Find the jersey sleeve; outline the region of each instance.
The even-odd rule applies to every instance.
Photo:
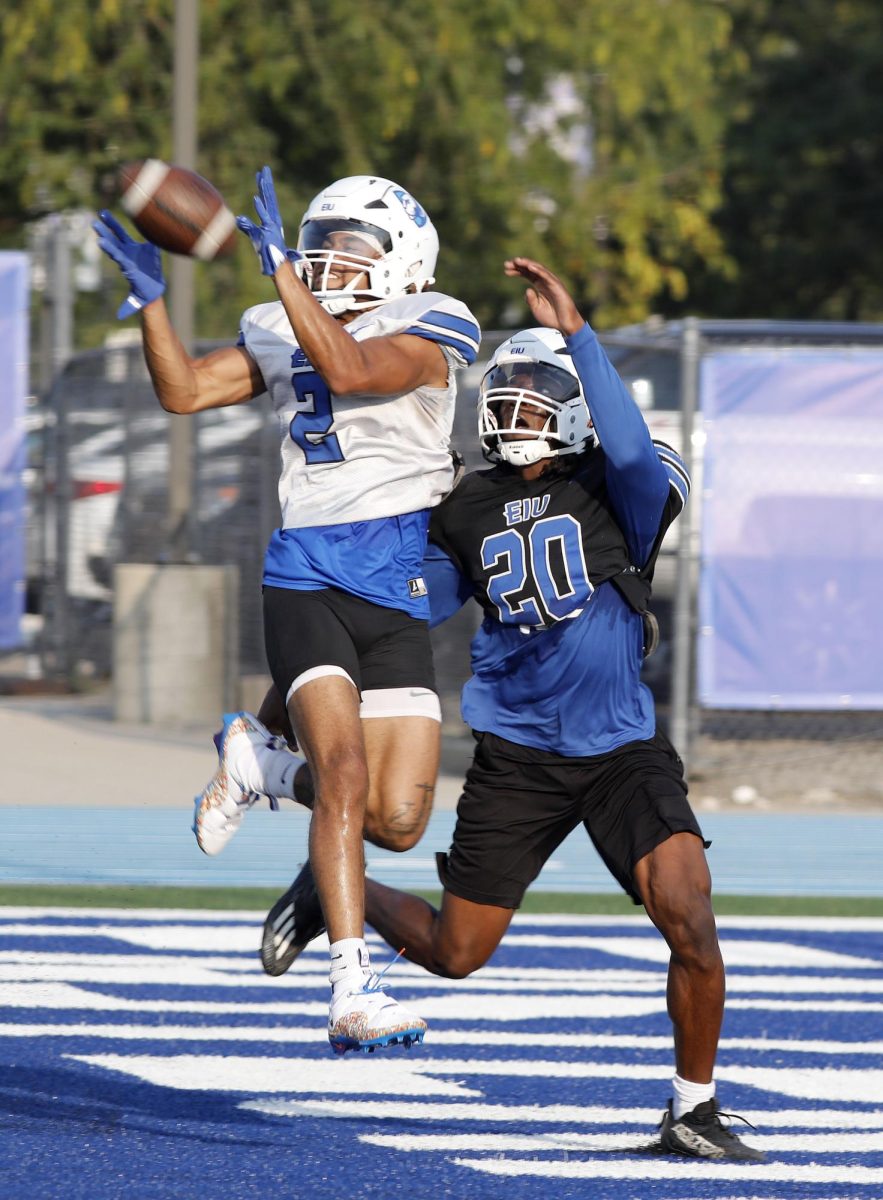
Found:
[[[660,440],[654,438],[653,445],[658,457],[665,469],[669,481],[670,495],[670,504],[673,519],[683,511],[691,490],[691,480],[685,464],[682,459],[673,448]]]
[[[432,306],[415,318],[402,332],[424,338],[437,343],[444,349],[453,353],[458,366],[468,366],[475,362],[480,344],[480,328],[475,318],[465,305],[456,300],[435,294]]]
[[[440,546],[430,540],[427,545],[422,568],[423,577],[428,590],[430,609],[429,628],[434,628],[454,615],[469,599],[473,593],[471,582],[463,575],[454,561]]]
[[[567,338],[567,345],[586,397],[598,441],[605,454],[607,487],[612,505],[634,561],[639,567],[646,562],[658,538],[669,494],[669,478],[666,467],[658,456],[645,421],[636,403],[609,360],[594,331],[587,324],[575,334]]]

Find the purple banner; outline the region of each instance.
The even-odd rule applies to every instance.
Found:
[[[24,607],[25,543],[24,539],[25,505],[23,474],[25,463],[25,403],[27,390],[28,336],[28,257],[20,252],[0,252],[0,650],[17,648],[21,642],[21,619]]]
[[[883,567],[883,350],[787,349],[712,353],[701,363],[700,400],[704,435],[698,664],[699,702],[706,707],[769,709],[883,709],[883,638],[879,633]]]

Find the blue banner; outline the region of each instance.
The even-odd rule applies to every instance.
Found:
[[[706,707],[769,709],[883,709],[883,638],[879,633],[883,562],[883,350],[801,348],[711,353],[702,363],[700,399],[704,433],[699,610],[699,701]]]
[[[28,339],[28,257],[20,252],[0,252],[0,650],[17,648],[21,643],[21,619],[24,608],[25,544],[25,500],[23,478],[25,463],[25,404],[27,391]]]

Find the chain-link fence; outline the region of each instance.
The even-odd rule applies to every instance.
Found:
[[[883,694],[870,662],[864,672],[865,694],[826,694],[813,675],[835,681],[863,675],[855,661],[877,644],[872,634],[881,567],[872,552],[883,517],[883,354],[883,326],[827,323],[691,320],[623,329],[605,338],[610,356],[644,410],[651,431],[685,455],[694,481],[690,507],[668,536],[657,579],[655,604],[669,621],[661,643],[668,677],[656,691],[658,713],[687,757],[692,796],[703,807],[862,807],[883,805],[883,707],[873,696]],[[754,653],[762,693],[752,698],[738,676]],[[729,643],[714,659],[708,649],[726,615]],[[712,661],[725,683],[714,687]],[[829,414],[839,406],[844,418],[838,423]],[[752,625],[764,624],[764,639]],[[726,672],[718,665],[729,654]]]
[[[43,617],[40,651],[44,675],[72,680],[110,675],[112,583],[114,563],[163,561],[168,552],[167,492],[169,420],[195,422],[191,543],[195,562],[237,564],[240,574],[240,670],[244,676],[265,676],[260,589],[264,545],[277,520],[278,435],[266,401],[182,418],[169,417],[158,407],[138,342],[74,356],[30,422],[28,579],[30,603]],[[691,322],[617,331],[601,340],[642,409],[652,432],[687,457],[695,482],[689,511],[668,533],[656,572],[653,607],[660,624],[660,647],[644,668],[661,720],[687,758],[693,793],[705,806],[778,803],[861,805],[883,802],[883,714],[875,711],[772,711],[766,706],[732,708],[699,704],[696,679],[702,516],[704,435],[697,387],[703,358],[721,346],[835,344],[883,344],[883,331],[875,327],[808,327],[734,322]],[[472,744],[459,718],[458,695],[469,668],[469,643],[481,616],[472,604],[433,634],[451,770],[465,764]],[[506,334],[485,334],[481,360],[462,377],[453,441],[471,469],[482,465],[475,434],[475,394],[486,360]]]

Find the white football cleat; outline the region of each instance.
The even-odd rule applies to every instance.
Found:
[[[214,737],[219,757],[219,766],[213,777],[194,801],[195,810],[193,828],[199,848],[209,855],[216,855],[223,849],[238,830],[246,813],[262,796],[246,787],[236,769],[236,743],[244,738],[253,746],[278,747],[281,741],[251,714],[241,712],[224,715],[222,729]],[[268,797],[272,809],[279,808],[275,797]]]
[[[350,1050],[358,1050],[371,1054],[378,1047],[400,1044],[407,1048],[414,1044],[422,1042],[427,1026],[425,1021],[411,1013],[385,993],[377,975],[366,976],[363,985],[332,998],[328,1027],[329,1042],[336,1053],[343,1054]]]

